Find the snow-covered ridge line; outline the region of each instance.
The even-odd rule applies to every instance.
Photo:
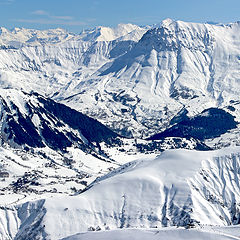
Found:
[[[22,28],[14,28],[13,30],[9,30],[3,27],[0,27],[0,48],[19,48],[25,46],[39,46],[49,44],[61,44],[68,41],[90,41],[94,42],[97,41],[101,41],[126,40],[131,40],[139,38],[146,32],[147,28],[140,27],[136,25],[130,24],[120,24],[114,28],[100,26],[93,29],[85,30],[78,34],[71,33],[59,28],[55,29],[43,30],[28,29]]]
[[[60,103],[57,103],[50,99],[45,98],[36,93],[28,94],[18,90],[12,89],[0,89],[0,112],[2,117],[0,121],[1,131],[1,144],[6,143],[13,147],[15,146],[30,147],[43,147],[47,146],[55,150],[59,150],[63,151],[68,147],[75,145],[81,148],[81,144],[89,147],[93,144],[103,142],[107,143],[109,139],[117,137],[117,134],[113,132],[97,121]]]
[[[113,230],[119,228],[159,228],[167,226],[179,226],[218,225],[223,226],[233,224],[239,224],[240,220],[239,195],[240,189],[239,185],[240,177],[239,173],[240,165],[240,147],[208,152],[177,150],[166,151],[154,159],[140,160],[139,164],[134,167],[130,165],[111,177],[103,178],[89,189],[79,195],[71,197],[58,197],[46,199],[42,205],[37,202],[28,204],[37,210],[32,211],[23,219],[18,218],[14,219],[12,214],[16,215],[16,211],[2,210],[11,215],[12,226],[14,226],[8,234],[21,233],[21,239],[31,234],[36,234],[37,237],[47,236],[52,239],[60,239],[74,234],[92,229],[109,229]],[[36,220],[38,224],[38,232],[34,231]],[[23,206],[18,206],[20,212]],[[14,220],[20,223],[14,225]],[[63,227],[59,228],[63,223]]]

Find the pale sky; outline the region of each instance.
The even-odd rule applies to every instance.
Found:
[[[36,29],[63,28],[73,32],[78,33],[84,29],[90,28],[101,25],[106,26],[115,26],[119,23],[133,23],[139,25],[149,25],[159,23],[164,19],[169,18],[176,20],[195,22],[214,22],[227,23],[240,21],[240,0],[118,0],[31,0],[0,0],[0,25],[9,29],[16,27],[32,28]]]

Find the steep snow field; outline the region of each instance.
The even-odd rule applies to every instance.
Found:
[[[75,196],[65,196],[50,198],[44,200],[26,203],[16,207],[0,209],[2,217],[6,214],[7,218],[3,217],[1,223],[1,230],[2,238],[16,235],[16,239],[25,239],[29,236],[42,239],[59,239],[90,230],[113,230],[119,228],[160,228],[170,226],[194,226],[213,225],[224,226],[240,223],[239,192],[240,147],[234,147],[215,151],[205,152],[185,150],[169,150],[154,158],[144,158],[130,162],[93,182],[85,192]],[[177,236],[180,230],[169,232],[169,236]],[[189,231],[183,231],[179,237],[184,237]],[[197,232],[192,231],[193,239],[198,236]],[[224,236],[218,236],[224,239],[232,239]],[[121,234],[128,234],[127,231]],[[154,236],[149,235],[150,239]],[[237,228],[236,232],[240,233]]]

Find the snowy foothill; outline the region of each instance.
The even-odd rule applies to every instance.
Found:
[[[240,240],[239,226],[238,226],[234,228],[233,227],[223,228],[220,229],[216,227],[207,228],[207,229],[202,228],[196,229],[189,229],[187,230],[183,228],[167,228],[154,230],[144,229],[127,229],[107,231],[95,232],[89,232],[81,233],[62,239],[63,240],[123,240],[130,240],[128,239],[135,240],[170,240]]]
[[[190,239],[200,239],[208,236],[213,238],[218,236],[222,239],[239,239],[235,237],[228,237],[232,234],[220,234],[222,228],[215,232],[208,230],[202,232],[201,227],[206,226],[226,226],[239,223],[239,191],[240,148],[236,147],[214,151],[168,150],[154,158],[143,158],[124,164],[113,172],[99,178],[90,185],[86,191],[75,196],[57,196],[38,201],[26,203],[10,210],[1,210],[9,214],[8,223],[2,223],[2,228],[7,236],[15,233],[23,239],[30,234],[36,234],[36,236],[47,236],[51,239],[61,239],[81,232],[113,230],[126,228],[149,229],[146,233],[136,230],[136,234],[146,234],[147,239],[155,239],[150,229],[157,229],[161,232],[155,231],[158,237],[169,235],[170,239],[175,237]],[[72,239],[86,239],[90,237],[98,239],[114,236],[115,232],[103,232],[98,234],[88,233],[77,235]],[[196,230],[189,231],[176,229],[170,232],[163,230],[170,226],[196,228]],[[119,234],[119,238],[131,235],[131,231],[126,230]],[[9,224],[16,227],[7,230],[4,226]],[[24,209],[28,209],[28,214],[23,214]],[[235,233],[240,233],[239,228],[235,228]]]

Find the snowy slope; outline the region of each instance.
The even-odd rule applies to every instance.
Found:
[[[1,144],[6,143],[13,147],[17,146],[30,147],[43,147],[47,146],[52,149],[64,151],[68,147],[74,146],[81,149],[90,148],[94,148],[96,144],[101,142],[110,143],[111,139],[118,138],[117,134],[113,132],[97,121],[84,115],[83,114],[64,105],[43,97],[36,93],[27,94],[21,91],[10,89],[0,89],[0,107],[1,118],[0,122],[1,130]]]
[[[122,138],[97,121],[86,116],[62,104],[55,102],[36,93],[25,93],[19,90],[11,89],[0,89],[0,145],[0,179],[4,180],[0,182],[0,205],[5,205],[18,204],[33,199],[39,199],[60,194],[67,195],[82,191],[87,186],[98,177],[103,175],[125,163],[136,159],[142,156],[155,156],[165,149],[174,148],[199,149],[207,150],[209,148],[196,139],[191,139],[170,137],[155,141],[151,141],[128,139]]]
[[[146,158],[133,161],[100,178],[94,182],[88,190],[76,196],[70,197],[61,197],[49,198],[43,201],[30,202],[16,208],[1,210],[3,214],[9,214],[9,219],[2,221],[2,236],[18,233],[16,239],[26,239],[29,235],[45,239],[59,239],[85,231],[97,229],[138,228],[159,228],[167,226],[179,226],[218,225],[223,226],[240,223],[239,194],[239,185],[240,151],[239,146],[216,151],[206,152],[179,150],[166,151],[156,158]],[[8,229],[4,227],[11,223],[12,228]],[[24,208],[29,209],[28,213],[24,215]]]
[[[58,194],[69,195],[81,191],[90,183],[98,177],[126,162],[128,158],[118,157],[118,161],[112,159],[101,149],[100,144],[106,148],[110,147],[119,136],[100,123],[68,107],[41,96],[35,93],[28,94],[18,90],[10,89],[0,89],[0,188],[0,206],[6,206],[34,199],[39,199]]]
[[[194,240],[214,239],[221,240],[239,240],[239,226],[235,227],[236,228],[230,227],[219,230],[219,228],[213,227],[209,229],[197,229],[191,230],[171,228],[154,230],[141,230],[133,229],[97,232],[88,232],[82,233],[62,239],[65,240],[110,240],[114,239],[115,240],[125,240],[127,239],[138,240]]]

